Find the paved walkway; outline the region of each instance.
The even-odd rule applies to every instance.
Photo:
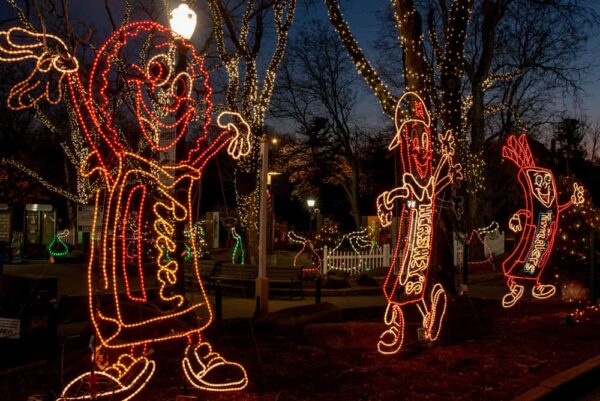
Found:
[[[75,297],[87,295],[86,273],[87,267],[85,263],[62,264],[51,264],[46,262],[4,265],[4,274],[37,278],[54,277],[58,279],[58,294],[59,298],[64,295]],[[501,299],[506,290],[501,272],[471,274],[468,294],[473,297],[488,299]],[[382,294],[377,290],[373,291],[373,295],[351,295],[345,296],[340,289],[340,296],[336,296],[323,294],[321,300],[325,302],[329,302],[341,308],[352,308],[376,306],[385,306],[385,300]],[[229,318],[252,317],[255,310],[255,301],[253,297],[247,298],[223,296],[223,318]],[[311,304],[315,301],[313,295],[307,295],[302,299],[289,300],[285,299],[271,299],[269,305],[269,311],[272,312],[291,307]],[[146,276],[145,282],[150,286],[155,282],[154,277]],[[133,278],[132,287],[139,288],[136,278]],[[214,295],[210,294],[210,299],[214,302]]]

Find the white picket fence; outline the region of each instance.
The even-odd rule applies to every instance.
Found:
[[[332,270],[342,271],[347,273],[351,276],[356,276],[378,267],[388,267],[391,261],[390,246],[387,244],[382,247],[373,249],[365,253],[357,253],[353,251],[331,251],[325,246],[323,249],[323,257],[321,267],[323,276]]]

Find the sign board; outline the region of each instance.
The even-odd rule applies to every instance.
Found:
[[[87,232],[91,232],[93,223],[94,213],[94,206],[86,205],[78,205],[77,210],[77,223],[78,231]],[[103,219],[103,208],[99,208],[97,215],[96,226],[98,228],[102,227]]]
[[[159,152],[159,164],[164,165],[172,165],[176,164],[176,156],[175,152],[176,146],[170,146],[167,150]],[[167,147],[172,144],[176,137],[176,131],[172,130],[173,131],[169,131],[161,132],[160,134],[159,147]]]
[[[25,210],[28,211],[51,211],[53,210],[53,206],[49,204],[26,204],[25,206]]]
[[[0,318],[0,338],[16,339],[20,339],[20,323],[21,323],[20,319]]]

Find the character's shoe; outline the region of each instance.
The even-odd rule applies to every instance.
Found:
[[[509,308],[515,305],[518,300],[523,296],[524,290],[524,286],[516,284],[513,284],[509,289],[511,291],[502,298],[502,304],[504,308]]]
[[[245,370],[242,365],[225,360],[220,354],[213,352],[210,344],[206,342],[196,345],[189,345],[185,351],[185,355],[182,361],[182,365],[186,378],[191,385],[199,389],[210,391],[233,391],[240,390],[247,386],[248,378]]]
[[[397,305],[389,303],[384,316],[384,322],[390,327],[381,334],[377,346],[378,351],[382,354],[393,354],[398,352],[402,348],[404,337],[404,317],[401,308]]]
[[[424,316],[423,325],[428,341],[436,341],[441,330],[443,319],[446,311],[447,301],[447,297],[444,289],[441,284],[437,283],[433,288],[431,294],[431,302],[429,312]]]
[[[143,357],[135,358],[125,353],[119,357],[117,362],[103,371],[88,372],[81,375],[73,380],[65,387],[57,401],[85,401],[89,400],[102,401],[125,401],[129,400],[142,390],[152,376],[155,370],[155,362]]]
[[[556,292],[556,288],[554,285],[550,285],[536,284],[532,289],[532,294],[535,298],[542,299],[546,299],[553,296]]]

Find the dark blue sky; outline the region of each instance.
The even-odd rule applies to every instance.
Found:
[[[372,60],[376,59],[377,55],[372,49],[372,44],[376,40],[379,24],[376,12],[383,9],[390,0],[351,0],[344,2],[344,14],[361,46]],[[580,107],[570,99],[557,101],[557,105],[564,101],[564,106],[576,116],[583,114],[587,115],[592,121],[600,121],[600,30],[595,31],[587,47],[587,53],[580,55],[585,61],[596,64],[595,68],[583,78],[585,91]],[[98,28],[100,37],[107,36],[110,32],[103,1],[96,0],[74,1],[70,2],[72,18],[93,21]],[[382,113],[377,101],[362,84],[359,116],[365,117],[374,124],[385,118]],[[314,18],[327,22],[326,9],[322,1],[316,1],[314,6],[308,12],[300,5],[297,12],[295,29],[299,28],[303,21]],[[204,37],[208,34],[209,16],[200,13],[198,17],[198,26],[194,39],[198,39]],[[115,18],[119,18],[122,11],[122,0],[109,0],[116,11]],[[5,15],[10,8],[6,3],[0,2],[0,14]],[[594,0],[589,0],[589,4],[600,13],[600,1]],[[156,0],[157,6],[163,3],[159,0]],[[172,5],[179,2],[171,0]],[[204,0],[197,0],[198,4]]]

